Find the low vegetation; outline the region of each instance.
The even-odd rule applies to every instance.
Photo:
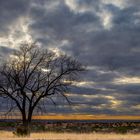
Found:
[[[33,124],[34,126],[34,131],[40,131],[55,132],[59,132],[57,133],[63,132],[67,132],[74,133],[72,132],[81,133],[94,133],[92,132],[101,133],[118,133],[122,134],[131,133],[140,133],[140,123],[132,123],[128,122],[124,123],[75,123],[77,122],[73,123],[61,122],[57,122],[55,123],[39,123]]]
[[[31,129],[32,133],[37,132],[46,132],[63,133],[109,133],[124,134],[129,133],[136,134],[140,133],[140,123],[138,122],[126,122],[108,123],[94,123],[76,122],[46,122],[42,121],[44,122],[33,122],[31,126]],[[25,130],[22,126],[20,122],[1,122],[0,125],[0,130],[6,130],[16,132],[15,134],[19,135],[23,136],[22,135],[26,134]]]

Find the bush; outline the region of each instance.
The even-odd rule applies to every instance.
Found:
[[[119,133],[123,134],[127,133],[128,129],[128,127],[127,127],[119,126],[121,127],[116,127],[115,130],[118,134]]]
[[[13,133],[16,135],[20,137],[29,136],[30,136],[30,131],[29,127],[21,126],[19,126],[15,129],[17,130]]]

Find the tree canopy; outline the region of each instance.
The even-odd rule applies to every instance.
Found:
[[[54,95],[59,94],[63,96],[68,101],[69,101],[67,96],[65,94],[68,90],[68,86],[72,84],[72,82],[78,78],[79,78],[78,74],[84,70],[84,67],[77,61],[69,56],[66,55],[62,53],[56,53],[47,49],[42,48],[35,44],[35,43],[30,44],[26,43],[28,44],[23,44],[10,55],[5,62],[1,65],[0,70],[0,93],[2,97],[6,98],[11,100],[13,106],[14,104],[20,112],[22,117],[23,125],[27,125],[31,122],[33,113],[35,109],[39,106],[41,101],[47,99],[45,98],[50,99],[54,104],[55,102],[52,97]]]

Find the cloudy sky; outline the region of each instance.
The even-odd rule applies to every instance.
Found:
[[[0,0],[0,54],[1,60],[7,55],[22,41],[33,41],[35,40],[39,42],[44,46],[51,49],[60,50],[74,57],[87,66],[88,72],[81,77],[82,81],[75,84],[68,95],[74,105],[71,107],[64,102],[60,102],[59,106],[55,107],[48,102],[47,112],[52,113],[67,113],[90,114],[99,114],[122,115],[140,115],[140,37],[140,0]]]

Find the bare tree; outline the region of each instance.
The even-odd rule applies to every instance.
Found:
[[[68,89],[68,86],[72,84],[72,82],[78,78],[78,73],[84,70],[83,66],[78,62],[70,57],[66,56],[68,55],[54,53],[53,51],[48,51],[47,49],[43,49],[37,46],[37,45],[33,43],[31,44],[25,44],[23,45],[11,55],[9,57],[5,63],[1,66],[0,71],[0,93],[2,97],[9,99],[12,101],[12,105],[14,104],[20,112],[22,117],[22,122],[25,127],[29,125],[32,119],[32,116],[35,109],[40,105],[41,101],[47,99],[45,98],[49,98],[54,104],[55,102],[52,97],[53,95],[58,94],[59,94],[66,98],[67,101],[69,101],[66,95],[65,94]]]

